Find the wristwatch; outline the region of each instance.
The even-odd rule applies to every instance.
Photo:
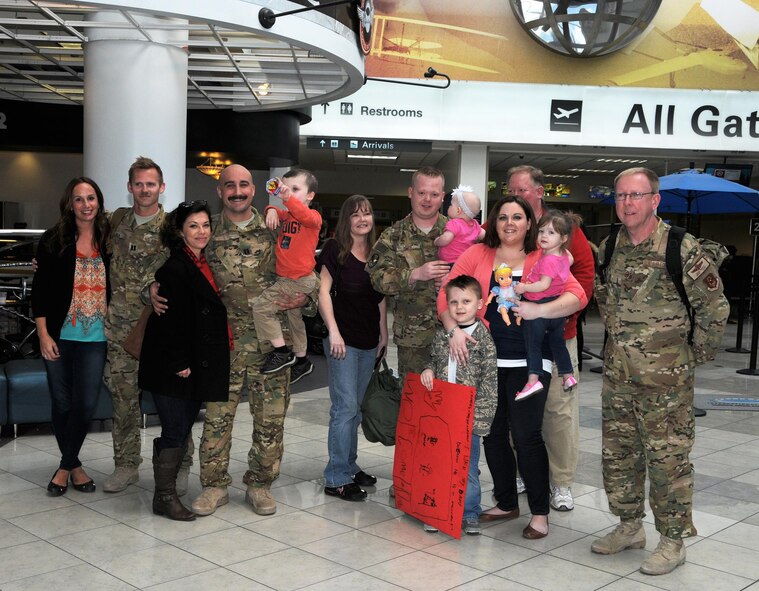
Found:
[[[446,333],[446,335],[450,340],[454,334],[456,330],[458,330],[459,327],[458,326],[454,326],[451,330]]]

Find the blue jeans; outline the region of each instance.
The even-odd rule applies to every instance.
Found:
[[[478,466],[480,457],[480,442],[481,438],[478,434],[473,434],[471,444],[470,459],[463,517],[464,519],[471,518],[478,518],[482,511],[481,504],[481,488],[479,478],[479,470]]]
[[[87,433],[90,422],[94,414],[103,381],[103,371],[105,363],[107,347],[106,342],[81,342],[60,339],[57,343],[60,357],[53,361],[44,360],[52,403],[52,424],[61,455],[59,468],[70,471],[82,465],[78,455]]]
[[[165,449],[178,448],[184,448],[193,425],[202,405],[200,401],[162,395],[153,391],[152,395],[160,419],[162,428],[160,437],[155,440],[156,447],[159,452]]]
[[[353,477],[360,469],[356,462],[357,458],[357,431],[361,421],[361,404],[373,371],[376,358],[376,348],[368,350],[357,349],[346,345],[346,355],[344,359],[339,360],[329,356],[330,346],[327,337],[324,341],[324,349],[327,360],[329,379],[329,391],[331,403],[328,437],[328,445],[329,461],[324,471],[325,487],[339,487],[353,482]]]

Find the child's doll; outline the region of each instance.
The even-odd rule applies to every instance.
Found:
[[[489,305],[495,296],[498,310],[507,326],[511,326],[511,321],[509,317],[509,311],[515,304],[512,300],[519,299],[515,288],[520,282],[514,283],[512,277],[512,269],[505,263],[501,263],[494,272],[495,280],[499,285],[492,288],[485,305]],[[521,325],[521,317],[516,316],[517,325]]]

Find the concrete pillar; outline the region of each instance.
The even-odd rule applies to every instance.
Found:
[[[137,156],[151,157],[163,170],[166,190],[161,200],[166,210],[171,210],[185,198],[187,94],[188,56],[186,50],[167,44],[173,40],[187,39],[187,30],[144,29],[153,42],[148,41],[138,29],[125,28],[88,28],[88,42],[84,44],[84,173],[98,183],[103,191],[107,209],[133,205],[127,189],[128,169]],[[88,15],[87,20],[101,22],[125,22],[122,13],[103,11]],[[136,16],[141,25],[182,24],[188,21],[148,16]]]
[[[481,222],[485,220],[488,212],[486,212],[488,192],[487,186],[488,178],[488,145],[464,144],[460,149],[459,167],[458,174],[459,181],[454,185],[449,185],[448,190],[452,189],[459,184],[471,185],[474,191],[481,199],[482,207],[480,218]]]

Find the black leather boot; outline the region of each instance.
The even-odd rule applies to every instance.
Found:
[[[153,462],[155,485],[153,504],[153,514],[165,516],[172,520],[188,521],[197,519],[195,514],[184,506],[179,499],[176,492],[176,478],[184,453],[184,448],[170,448],[162,450],[159,455],[156,444],[154,439],[153,454]]]

